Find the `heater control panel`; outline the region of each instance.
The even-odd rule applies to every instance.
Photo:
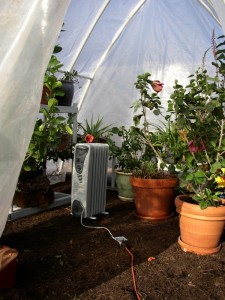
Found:
[[[89,149],[87,146],[83,145],[80,145],[76,147],[75,154],[75,168],[77,173],[80,174],[82,173],[85,159],[88,153]]]

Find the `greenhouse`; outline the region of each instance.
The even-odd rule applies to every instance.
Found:
[[[19,299],[23,300],[56,299],[84,300],[99,299],[224,299],[225,291],[224,275],[225,265],[225,99],[225,0],[53,0],[10,0],[0,2],[1,67],[0,136],[0,195],[0,299]]]

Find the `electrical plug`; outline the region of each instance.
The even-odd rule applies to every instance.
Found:
[[[114,238],[120,245],[121,246],[123,242],[126,242],[127,240],[124,236],[120,236],[118,237],[114,237]]]

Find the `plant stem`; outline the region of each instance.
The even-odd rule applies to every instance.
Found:
[[[156,150],[154,146],[150,140],[145,137],[144,137],[141,135],[139,135],[141,140],[145,143],[149,145],[157,157],[161,162],[162,164],[163,162],[163,160],[159,154]]]
[[[219,150],[222,144],[223,134],[224,136],[223,132],[224,128],[224,119],[222,119],[221,122],[220,130],[220,134],[219,145],[218,144],[219,148]],[[219,159],[220,153],[218,152],[217,154],[216,161],[220,160]]]

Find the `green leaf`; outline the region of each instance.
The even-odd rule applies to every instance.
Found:
[[[65,128],[67,132],[71,135],[73,134],[73,131],[69,125],[68,126],[67,124]]]
[[[197,170],[199,171],[195,172],[194,177],[199,178],[203,178],[204,177],[205,179],[206,176],[204,172],[205,171]]]
[[[40,131],[34,131],[34,133],[33,134],[37,136],[41,136],[40,137],[44,136],[44,133]]]
[[[31,171],[31,167],[28,165],[24,164],[23,167],[25,171]]]
[[[48,101],[48,107],[50,108],[55,105],[57,100],[54,98],[50,98]]]
[[[58,115],[57,120],[61,121],[59,122],[63,122],[67,119],[65,117],[59,116]]]
[[[161,113],[159,109],[154,110],[153,113],[157,116],[161,114],[159,113]]]
[[[205,209],[208,207],[207,201],[203,200],[201,200],[199,204],[200,205],[200,209],[204,210]]]
[[[213,173],[216,173],[218,169],[222,168],[221,167],[221,163],[217,162],[211,165],[211,170],[209,170]]]
[[[52,88],[54,89],[62,87],[62,82],[61,81],[57,81],[53,84]]]
[[[194,177],[192,173],[189,173],[186,177],[187,182],[188,181],[192,181]]]
[[[135,126],[138,126],[140,124],[140,120],[142,116],[143,115],[137,115],[133,117],[133,119]]]
[[[43,131],[45,127],[45,125],[43,124],[39,126],[39,131]]]

